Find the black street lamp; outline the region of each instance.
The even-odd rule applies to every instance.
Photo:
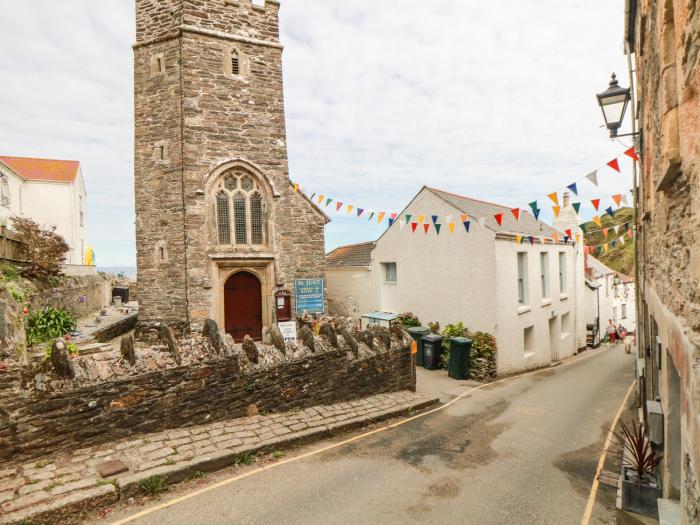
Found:
[[[610,133],[610,138],[615,138],[619,136],[628,136],[637,134],[618,135],[618,131],[622,124],[627,107],[631,99],[630,89],[626,88],[620,87],[615,75],[613,72],[609,87],[603,93],[597,94],[598,102],[602,110],[606,125]]]

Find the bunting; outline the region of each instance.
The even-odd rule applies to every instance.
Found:
[[[449,223],[448,227],[451,235],[454,235],[455,229],[455,223]]]
[[[619,163],[617,158],[616,158],[607,163],[607,167],[608,166],[619,173],[621,173]]]
[[[579,202],[575,203],[573,203],[572,206],[576,212],[577,216],[580,212],[581,203]]]
[[[336,210],[338,213],[341,208],[342,208],[343,204],[342,202],[337,202],[336,205]]]
[[[467,233],[469,233],[470,229],[470,221],[464,221],[463,224]]]
[[[519,222],[520,218],[520,209],[518,208],[514,208],[510,210],[516,220],[516,222]]]
[[[613,201],[615,202],[618,207],[621,205],[622,200],[622,196],[621,194],[617,194],[612,196]]]
[[[638,161],[640,160],[635,147],[630,148],[624,152],[625,155],[632,158],[633,160]]]
[[[599,199],[592,199],[591,202],[596,210],[597,212],[599,209],[599,208],[601,200]]]
[[[357,217],[360,217],[364,211],[364,209],[360,208],[358,208],[357,211]]]
[[[504,214],[502,213],[497,213],[499,214],[495,214],[494,217],[499,226],[502,226],[502,223]]]
[[[547,195],[549,199],[550,199],[554,202],[556,206],[559,206],[558,192],[554,192],[552,193]]]
[[[416,230],[418,225],[416,222],[412,222],[414,223],[411,223],[411,227],[413,232],[415,233]]]
[[[586,178],[596,186],[598,186],[598,182],[597,171],[594,171],[587,175],[586,174]]]
[[[426,235],[428,234],[430,227],[431,226],[427,223],[425,223],[424,225],[423,223],[423,228]]]
[[[378,216],[378,224],[381,224],[386,215],[385,212],[380,212]]]
[[[554,214],[555,218],[558,218],[559,215],[561,210],[560,206],[557,205],[552,207]]]
[[[569,185],[568,184],[567,188],[572,191],[575,195],[578,195],[577,183],[573,183]]]
[[[440,224],[435,224],[434,226],[436,230],[437,236],[438,234],[439,236],[442,225]]]

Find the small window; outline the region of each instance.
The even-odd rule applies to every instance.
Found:
[[[159,247],[159,255],[161,260],[164,260],[165,258],[165,250],[163,246]]]
[[[252,195],[250,200],[251,206],[251,242],[255,245],[263,245],[263,230],[262,226],[263,222],[262,215],[262,196],[257,192]]]
[[[566,282],[566,258],[564,252],[559,252],[559,275],[560,293],[565,294],[567,289]]]
[[[624,304],[621,304],[621,317],[623,320],[627,319],[627,311],[626,304],[622,303]]]
[[[84,210],[83,197],[79,195],[79,214],[80,226],[84,226]]]
[[[526,280],[527,270],[527,252],[518,252],[517,257],[518,281],[518,300],[520,305],[525,305],[527,302],[527,284]]]
[[[236,244],[247,244],[247,229],[246,206],[246,200],[244,195],[240,194],[234,197],[234,210],[235,234]]]
[[[232,50],[231,54],[231,58],[232,74],[235,75],[240,75],[240,60],[239,55],[237,50]]]
[[[161,161],[164,160],[165,154],[165,150],[163,145],[159,145],[158,148],[158,154],[159,158]]]
[[[548,253],[544,252],[540,252],[540,269],[541,285],[542,299],[549,298],[549,264]]]
[[[3,205],[8,206],[11,204],[9,182],[6,176],[3,176],[0,183],[0,203]]]
[[[397,265],[394,261],[389,263],[383,263],[385,276],[385,283],[397,283]]]
[[[216,200],[217,206],[217,225],[219,241],[220,244],[231,244],[230,226],[230,222],[229,199],[227,194],[221,191],[217,196]]]

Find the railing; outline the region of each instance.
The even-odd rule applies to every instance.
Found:
[[[21,241],[17,235],[9,230],[5,227],[0,227],[0,260],[22,263],[27,261],[27,252],[25,243]]]

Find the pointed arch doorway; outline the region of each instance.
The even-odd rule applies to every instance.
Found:
[[[262,288],[261,283],[257,276],[247,271],[240,271],[230,276],[226,281],[224,289],[224,305],[225,331],[232,336],[235,342],[241,342],[246,335],[258,340],[262,339]]]

